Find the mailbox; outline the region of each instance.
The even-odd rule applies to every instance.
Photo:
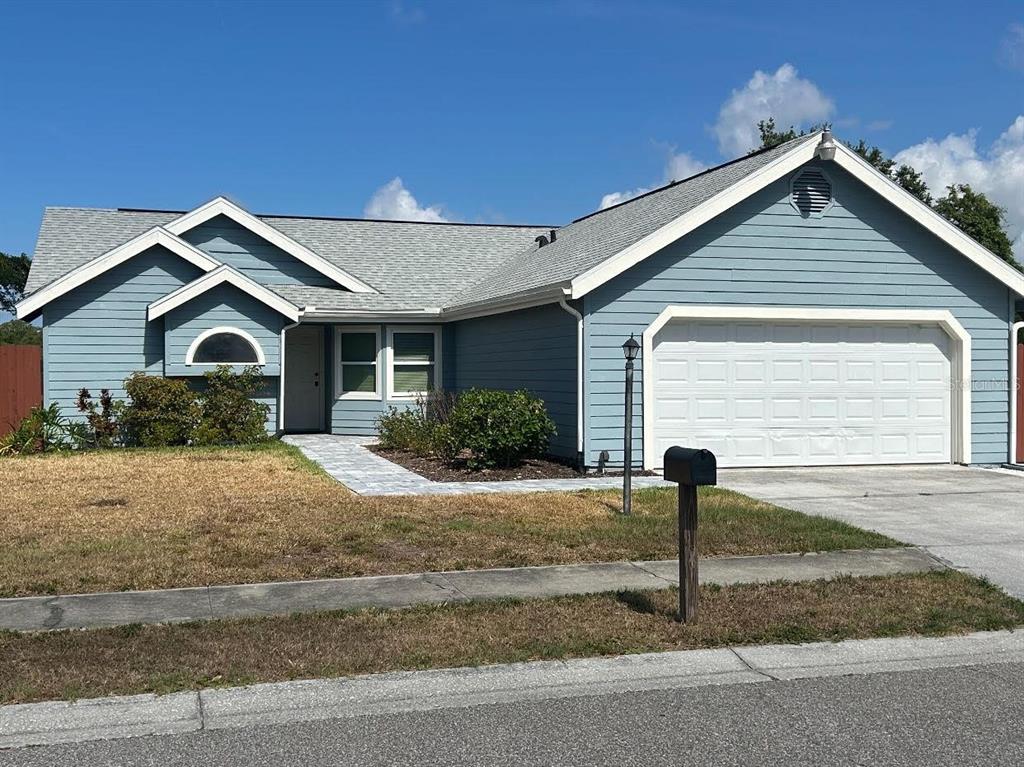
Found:
[[[707,449],[686,448],[677,446],[668,448],[664,456],[664,479],[670,481],[689,486],[717,485],[717,463],[715,455]]]

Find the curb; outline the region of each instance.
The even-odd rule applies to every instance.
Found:
[[[564,661],[542,661],[474,668],[390,673],[348,678],[277,683],[157,696],[139,695],[72,702],[50,702],[0,707],[0,749],[151,735],[178,734],[208,729],[224,729],[526,701],[590,696],[613,693],[752,683],[776,683],[799,679],[1024,662],[1024,632],[999,631],[940,638],[908,637],[794,645],[758,646],[669,652]]]
[[[641,562],[621,562],[440,572],[318,580],[0,599],[0,630],[29,631],[110,627],[119,625],[165,623],[373,608],[388,609],[418,605],[512,598],[541,598],[629,590],[658,590],[678,584],[678,561],[672,560]],[[945,565],[922,549],[912,547],[795,554],[710,558],[700,561],[701,582],[722,585],[780,580],[800,581],[833,578],[843,575],[864,576],[922,572],[945,569]]]

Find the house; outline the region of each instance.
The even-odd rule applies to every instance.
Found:
[[[827,133],[815,133],[720,166],[559,227],[424,223],[255,215],[220,197],[188,212],[47,208],[19,318],[43,318],[46,399],[72,412],[77,389],[106,387],[123,397],[122,380],[134,371],[196,379],[216,363],[256,363],[264,370],[271,431],[371,435],[377,415],[429,388],[528,388],[544,399],[559,431],[551,450],[589,465],[622,463],[623,341],[633,333],[642,339],[634,414],[634,455],[655,469],[669,444],[708,446],[725,466],[933,463],[998,464],[1008,461],[1011,440],[1010,333],[1024,290],[1021,274],[895,185]]]

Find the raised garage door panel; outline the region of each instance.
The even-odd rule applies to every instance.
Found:
[[[654,445],[659,459],[671,444],[705,447],[716,453],[720,466],[764,466],[950,462],[951,452],[951,341],[938,326],[920,325],[909,326],[744,322],[671,321],[653,339]]]

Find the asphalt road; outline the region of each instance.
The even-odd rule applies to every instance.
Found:
[[[372,716],[327,721],[98,742],[0,752],[0,765],[62,767],[159,765],[165,767],[208,765],[276,765],[300,767],[374,765],[704,765],[782,764],[787,765],[1024,765],[1024,663],[985,666],[605,695]]]

